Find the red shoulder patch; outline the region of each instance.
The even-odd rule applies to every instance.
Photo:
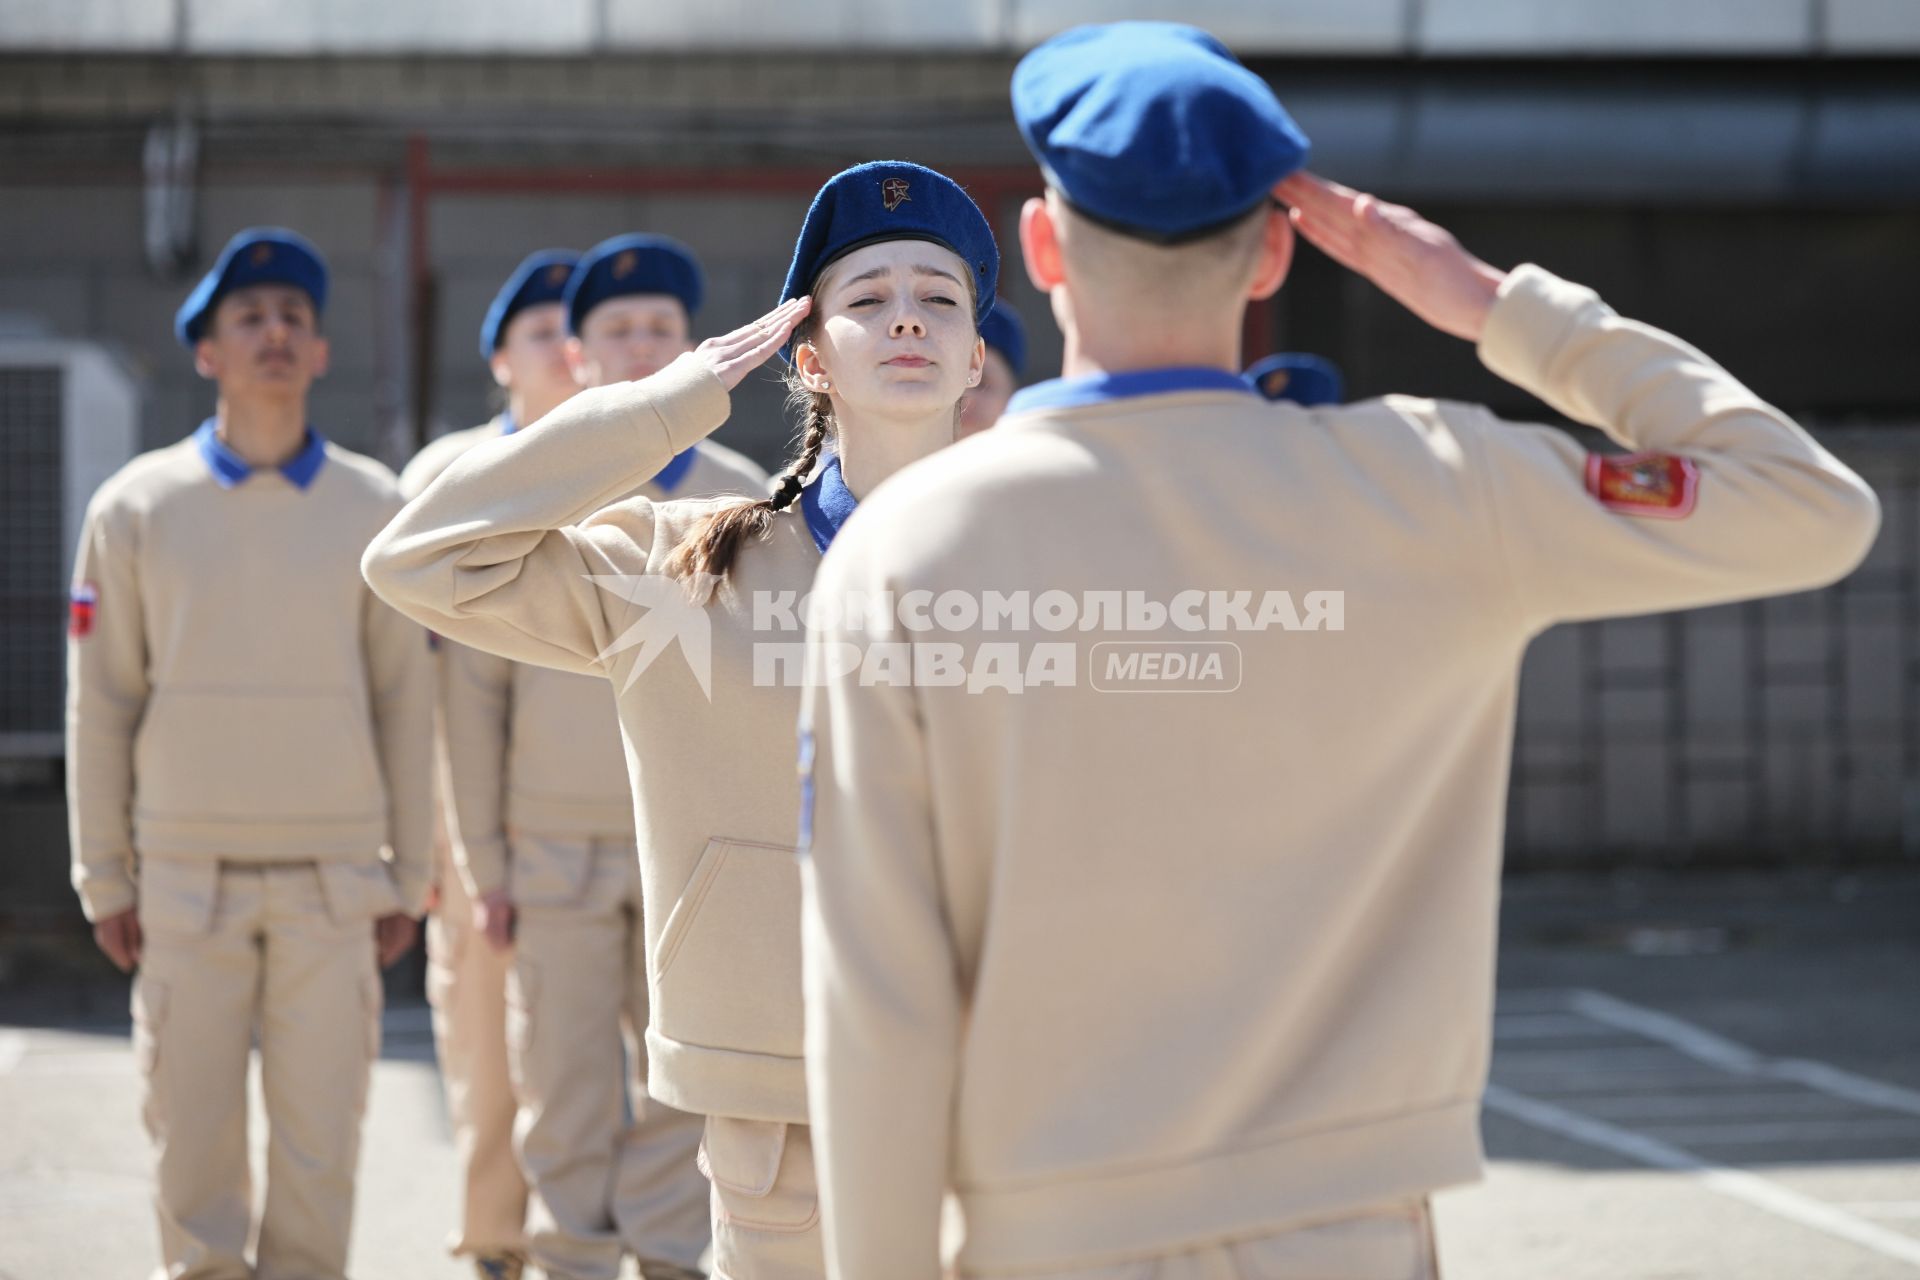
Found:
[[[98,600],[97,588],[89,581],[72,589],[70,596],[70,606],[68,635],[76,639],[83,639],[90,635],[94,627]]]
[[[1698,467],[1692,460],[1672,455],[1645,452],[1613,456],[1591,455],[1586,463],[1585,482],[1587,490],[1606,508],[1626,514],[1671,519],[1685,518],[1695,507],[1699,476]]]

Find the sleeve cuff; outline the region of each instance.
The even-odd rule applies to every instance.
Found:
[[[1553,361],[1574,334],[1612,314],[1592,289],[1563,280],[1535,264],[1524,264],[1510,271],[1500,287],[1477,349],[1482,363],[1499,377],[1550,402],[1555,402]]]
[[[136,885],[132,877],[110,877],[90,875],[77,880],[76,886],[85,916],[90,923],[95,923],[133,908],[137,903]]]
[[[730,414],[730,394],[707,362],[690,352],[682,355],[650,379],[656,385],[648,403],[664,429],[674,454],[683,451],[710,435],[724,423]]]

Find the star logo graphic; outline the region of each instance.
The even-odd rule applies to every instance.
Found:
[[[645,611],[597,656],[611,671],[616,655],[636,650],[620,692],[630,689],[655,660],[677,641],[687,663],[707,699],[711,701],[711,622],[704,606],[695,601],[709,599],[716,580],[706,574],[690,584],[665,575],[642,574],[638,575],[586,575],[597,587]]]
[[[885,209],[890,212],[897,210],[899,205],[910,200],[908,179],[896,177],[884,179],[882,186],[882,196]]]

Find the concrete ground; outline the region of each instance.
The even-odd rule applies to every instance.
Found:
[[[1751,1280],[1860,1280],[1920,1276],[1920,873],[1523,878],[1507,888],[1494,1071],[1484,1126],[1491,1167],[1484,1183],[1443,1193],[1436,1201],[1444,1272],[1450,1280],[1660,1280],[1723,1276]],[[0,1276],[10,1280],[135,1280],[157,1261],[123,985],[95,975],[0,988]],[[440,1250],[454,1213],[455,1172],[424,1007],[402,997],[391,1004],[371,1103],[353,1255],[356,1280],[438,1280],[463,1274]]]

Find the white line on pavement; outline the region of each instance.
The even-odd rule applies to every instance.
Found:
[[[1570,994],[1568,1003],[1576,1012],[1607,1025],[1635,1032],[1668,1045],[1687,1056],[1736,1075],[1788,1081],[1862,1105],[1920,1116],[1920,1092],[1861,1076],[1813,1060],[1775,1059],[1678,1018],[1595,991],[1581,990]]]
[[[1750,1173],[1714,1164],[1678,1146],[1547,1103],[1496,1085],[1489,1085],[1484,1096],[1487,1108],[1563,1137],[1612,1152],[1646,1165],[1694,1176],[1708,1189],[1785,1219],[1851,1242],[1920,1269],[1920,1238],[1894,1231]]]

